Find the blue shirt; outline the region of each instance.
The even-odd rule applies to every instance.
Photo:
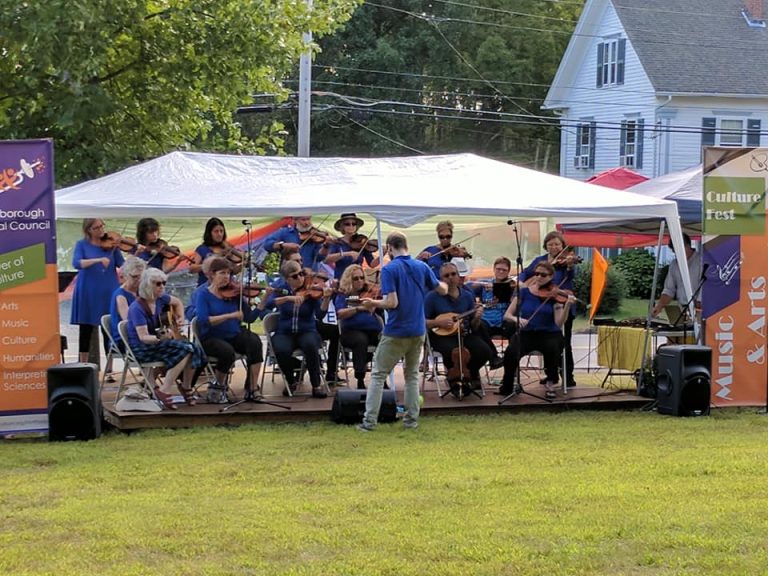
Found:
[[[441,295],[433,291],[426,295],[424,304],[425,312],[425,318],[429,319],[433,319],[441,314],[448,313],[453,313],[460,314],[474,309],[475,305],[475,299],[473,293],[465,287],[459,287],[459,296],[455,299],[448,295]]]
[[[200,255],[200,263],[204,262],[213,252],[212,248],[204,244],[200,244],[195,250],[196,254]],[[208,279],[202,271],[202,268],[198,273],[198,279],[197,283],[199,287],[200,286],[207,283]]]
[[[123,296],[126,300],[129,307],[136,299],[135,295],[120,286],[113,293],[110,308],[111,324],[110,331],[115,344],[119,344],[121,340],[118,329],[119,322],[123,320],[120,316],[117,304],[117,300],[118,296]]]
[[[279,292],[274,292],[269,296],[265,305],[265,310],[269,310],[273,309],[280,314],[276,331],[276,333],[283,334],[294,334],[304,332],[317,332],[316,321],[322,319],[326,313],[321,308],[321,298],[306,297],[301,305],[297,308],[293,302],[288,302],[278,306],[274,305],[274,300],[279,297],[287,295],[293,295],[293,291],[288,288]]]
[[[274,249],[274,244],[278,242],[293,243],[300,245],[300,252],[304,266],[316,271],[320,262],[325,258],[320,254],[323,244],[309,240],[302,245],[298,231],[295,227],[289,226],[281,228],[264,240],[264,248],[269,252],[274,252],[279,251]]]
[[[575,273],[576,267],[556,266],[553,281],[560,289],[565,290],[573,291],[573,285],[575,277]],[[524,282],[528,279],[533,276],[536,267],[539,263],[548,261],[548,255],[544,254],[536,258],[525,268],[520,276],[520,283]],[[576,307],[572,305],[568,314],[575,316],[576,312]]]
[[[364,261],[371,265],[375,258],[372,252],[368,250],[362,250],[356,260],[353,260],[350,256],[345,256],[339,259],[335,264],[334,278],[340,279],[343,273],[350,265],[355,264],[362,265]],[[331,246],[329,253],[331,254],[354,251],[352,247],[346,242],[340,239],[337,243]]]
[[[509,300],[505,302],[494,302],[493,288],[487,288],[483,286],[481,282],[467,282],[464,286],[473,291],[475,297],[479,298],[484,306],[484,311],[482,316],[482,320],[492,327],[501,327],[503,324],[503,317],[509,305]],[[482,282],[491,283],[495,281],[491,279]]]
[[[233,318],[227,320],[211,326],[210,317],[237,312],[240,308],[240,302],[236,299],[221,299],[206,289],[195,292],[195,305],[199,338],[203,340],[214,338],[228,341],[233,339],[241,332],[241,321]],[[246,301],[243,301],[243,315],[246,322],[252,322],[261,316],[261,312],[256,308],[251,308]]]
[[[353,330],[376,331],[380,332],[382,329],[380,318],[377,314],[368,312],[364,310],[359,310],[354,314],[345,320],[340,321],[342,330]],[[343,294],[338,294],[334,301],[334,305],[337,312],[347,308],[347,296]]]
[[[439,246],[428,246],[421,251],[423,252],[427,252],[433,255],[426,261],[426,263],[437,277],[439,277],[441,265],[451,261],[451,258],[447,252],[442,252],[443,248]]]
[[[72,262],[73,267],[79,271],[76,279],[71,308],[71,323],[99,326],[101,322],[101,316],[110,312],[111,296],[120,284],[117,273],[117,268],[122,266],[124,262],[123,254],[117,249],[106,250],[86,240],[81,238],[75,245]],[[81,260],[106,257],[110,261],[106,268],[100,263],[96,263],[86,268],[82,267]]]
[[[381,292],[383,297],[392,292],[396,293],[398,300],[398,307],[388,310],[387,321],[383,331],[384,335],[394,337],[406,337],[423,336],[426,332],[426,325],[424,313],[424,299],[426,294],[438,286],[439,282],[428,265],[407,255],[397,257],[381,269]]]
[[[142,304],[142,300],[137,299],[129,306],[128,315],[128,324],[127,328],[128,342],[132,348],[140,344],[140,340],[137,333],[136,326],[147,326],[148,334],[155,334],[157,330],[162,324],[160,318],[163,313],[170,305],[171,298],[170,294],[164,294],[157,299],[154,314],[150,314]]]
[[[555,301],[551,299],[545,301],[541,298],[531,293],[527,286],[520,289],[518,304],[520,308],[520,318],[530,319],[528,323],[522,330],[527,331],[561,332],[561,328],[555,323],[554,316],[554,311]]]

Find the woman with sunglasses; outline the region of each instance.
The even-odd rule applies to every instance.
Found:
[[[123,279],[122,284],[113,292],[111,300],[110,313],[111,319],[110,323],[112,339],[119,348],[121,352],[125,352],[125,345],[119,334],[118,325],[120,321],[127,320],[129,307],[135,301],[138,296],[138,290],[141,278],[146,266],[145,261],[133,256],[128,256],[125,260],[120,272]]]
[[[361,265],[353,264],[347,267],[341,278],[339,288],[341,293],[337,295],[334,302],[340,327],[340,340],[343,347],[351,349],[354,373],[358,389],[365,389],[364,381],[369,360],[368,355],[368,346],[377,346],[383,327],[383,319],[377,311],[370,311],[361,305],[361,299],[368,296],[369,289]]]
[[[432,270],[437,278],[440,274],[440,269],[443,264],[450,261],[452,257],[449,253],[449,249],[452,243],[454,226],[451,221],[441,221],[436,225],[436,229],[439,241],[437,245],[429,246],[425,248],[415,257],[420,260],[425,261]]]
[[[207,290],[198,291],[195,302],[199,335],[203,348],[207,354],[218,359],[215,368],[217,382],[224,383],[230,370],[236,359],[236,352],[245,355],[248,368],[248,376],[245,388],[248,393],[259,394],[258,382],[263,360],[262,342],[258,336],[242,325],[242,321],[250,323],[262,317],[265,299],[253,308],[245,299],[224,297],[222,289],[230,284],[233,265],[223,257],[213,256],[206,261],[210,280]]]
[[[322,339],[317,329],[317,320],[322,319],[327,312],[333,291],[330,287],[312,288],[308,285],[306,275],[300,264],[295,261],[286,261],[281,267],[281,275],[285,283],[286,294],[273,293],[267,298],[265,309],[274,309],[279,315],[276,332],[270,337],[278,364],[291,390],[297,388],[292,353],[298,349],[302,352],[312,388],[312,396],[318,398],[324,398],[328,395],[323,388],[321,378],[320,349],[322,345]]]
[[[96,327],[100,325],[102,316],[109,313],[112,293],[119,287],[118,270],[124,263],[122,252],[117,248],[103,248],[100,241],[105,232],[105,225],[103,220],[96,218],[85,218],[82,223],[83,238],[75,244],[72,260],[72,265],[78,272],[72,299],[70,324],[79,325],[79,340],[78,349],[80,362],[88,362],[91,338]],[[104,334],[105,350],[109,350],[106,345],[107,335]],[[106,367],[106,371],[111,371],[111,367]]]
[[[552,399],[556,397],[555,388],[558,381],[558,373],[563,345],[562,327],[570,313],[570,309],[575,299],[572,294],[560,299],[560,292],[553,280],[555,273],[554,267],[550,262],[542,261],[537,264],[529,278],[529,284],[521,288],[517,296],[513,298],[504,315],[504,321],[517,324],[519,307],[519,328],[517,337],[512,337],[504,355],[504,371],[502,385],[497,393],[503,395],[511,394],[514,390],[515,379],[518,373],[520,357],[536,351],[542,352],[546,377],[544,383],[546,399]],[[558,293],[557,299],[551,296]]]
[[[334,276],[337,280],[341,278],[347,267],[353,264],[362,265],[364,261],[371,267],[379,266],[379,258],[374,256],[374,251],[369,245],[360,250],[353,249],[351,245],[353,237],[364,224],[363,220],[357,217],[355,213],[345,213],[334,223],[334,229],[342,234],[331,247],[329,253],[326,257],[324,262],[334,266]]]
[[[472,388],[480,389],[480,369],[492,358],[492,351],[486,342],[472,330],[478,326],[483,313],[483,306],[476,303],[474,295],[470,290],[462,285],[456,264],[451,262],[441,265],[440,278],[448,287],[448,294],[442,295],[434,291],[427,294],[424,303],[424,308],[430,345],[442,355],[443,363],[447,371],[453,367],[453,352],[459,345],[459,331],[461,331],[461,345],[470,352],[468,367]],[[455,316],[464,314],[466,317],[456,326]],[[440,335],[435,330],[454,331],[450,334]]]
[[[177,298],[165,293],[167,278],[165,273],[158,269],[149,267],[142,274],[138,289],[138,298],[129,306],[127,331],[128,343],[140,363],[164,362],[167,369],[161,386],[155,388],[155,394],[166,409],[176,409],[172,399],[179,375],[183,380],[178,388],[188,405],[196,405],[192,387],[198,373],[206,363],[205,354],[200,346],[187,340],[175,339],[162,329],[166,324],[165,319],[170,312],[177,323],[183,322],[184,312],[182,302]]]

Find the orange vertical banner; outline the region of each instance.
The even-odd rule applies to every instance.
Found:
[[[609,265],[607,261],[597,249],[593,248],[592,275],[591,283],[590,306],[589,320],[591,322],[597,312],[604,292],[607,281],[607,272]]]

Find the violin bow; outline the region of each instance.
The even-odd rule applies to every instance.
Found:
[[[311,233],[313,229],[319,231],[319,226],[321,226],[327,221],[330,216],[328,213],[318,225],[312,225],[308,232],[310,232],[309,236],[299,245],[300,250],[312,237],[314,235]]]
[[[453,243],[446,248],[432,255],[431,257],[437,256],[444,253],[453,248],[469,240],[481,235],[481,233],[476,233],[460,241]]]

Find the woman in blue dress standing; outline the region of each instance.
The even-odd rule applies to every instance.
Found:
[[[119,287],[118,270],[124,263],[123,255],[118,248],[102,249],[101,240],[105,231],[104,220],[86,217],[82,223],[83,238],[76,243],[72,261],[73,267],[79,271],[73,293],[70,323],[80,326],[78,349],[80,362],[88,362],[91,337],[95,328],[100,325],[101,316],[110,313],[111,295]],[[108,372],[112,367],[105,367]],[[108,341],[105,334],[104,341]]]

